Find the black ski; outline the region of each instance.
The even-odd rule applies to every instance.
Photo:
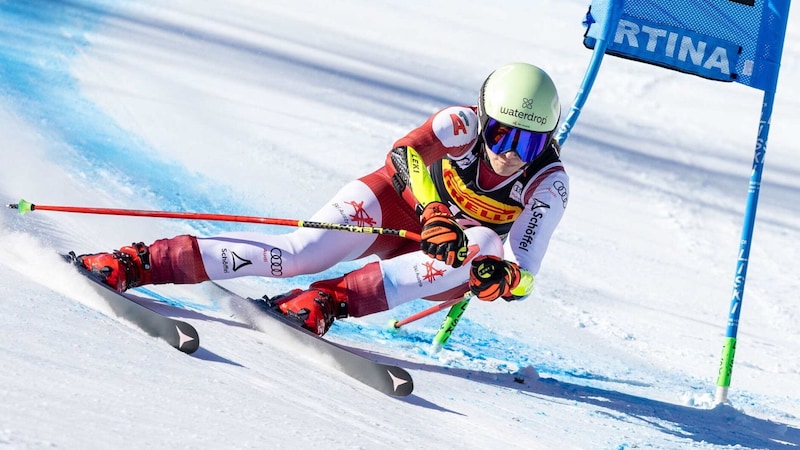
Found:
[[[335,367],[345,374],[379,391],[391,396],[402,397],[410,395],[413,390],[413,381],[410,374],[404,369],[395,365],[384,364],[358,354],[340,345],[325,339],[299,326],[296,321],[288,318],[275,309],[268,308],[263,300],[243,297],[218,284],[213,284],[231,297],[234,303],[232,306],[237,309],[243,304],[250,303],[267,316],[272,318],[292,332],[290,333],[296,340],[319,354],[328,356],[335,361]],[[251,320],[250,325],[257,329],[255,325]]]
[[[90,286],[100,295],[117,315],[135,324],[151,336],[161,339],[182,352],[190,354],[196,351],[199,347],[199,336],[195,328],[188,323],[165,316],[144,306],[137,302],[137,297],[127,293],[120,293],[103,283],[98,276],[76,262],[76,257],[73,251],[69,254],[63,255],[64,259],[75,266],[81,274],[85,276],[89,281]]]

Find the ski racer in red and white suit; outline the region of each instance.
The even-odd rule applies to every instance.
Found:
[[[325,314],[324,323],[317,318],[306,326],[322,335],[327,330],[335,317],[362,316],[386,310],[418,298],[445,300],[461,297],[470,290],[471,271],[476,271],[475,262],[490,256],[514,270],[513,287],[481,299],[492,300],[501,296],[508,300],[525,298],[533,289],[533,277],[539,270],[550,239],[564,213],[568,197],[568,177],[559,158],[559,149],[551,137],[534,161],[521,164],[515,153],[518,170],[501,175],[503,162],[496,162],[501,156],[488,151],[481,134],[477,107],[454,106],[440,110],[395,143],[383,167],[347,184],[308,220],[313,221],[408,230],[419,233],[424,230],[419,217],[425,205],[433,200],[443,203],[463,230],[467,252],[457,264],[450,265],[421,250],[419,242],[395,236],[303,228],[282,235],[236,232],[210,237],[181,236],[156,241],[150,245],[136,244],[111,254],[82,255],[85,265],[96,270],[109,262],[110,255],[116,258],[131,256],[134,269],[143,253],[149,258],[149,270],[127,270],[128,264],[122,265],[106,281],[119,290],[145,284],[190,283],[246,276],[285,278],[321,272],[339,263],[375,255],[378,259],[338,278],[313,283],[310,290],[324,292],[336,301]],[[415,160],[414,155],[424,162],[427,187],[409,186],[406,162]]]

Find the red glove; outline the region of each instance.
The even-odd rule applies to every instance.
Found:
[[[470,278],[469,282],[470,290],[478,299],[486,301],[493,301],[501,297],[508,301],[516,300],[518,297],[512,294],[510,291],[519,285],[521,278],[520,267],[516,264],[491,255],[477,257],[471,264]]]
[[[432,258],[442,261],[455,268],[460,267],[466,258],[467,254],[467,238],[463,230],[450,213],[446,205],[440,202],[431,202],[424,209],[421,216],[422,229],[421,236],[421,250]]]

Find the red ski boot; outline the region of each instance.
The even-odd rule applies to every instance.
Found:
[[[304,291],[294,290],[283,298],[274,299],[282,313],[301,322],[303,327],[321,336],[329,330],[335,319],[348,317],[347,308],[347,298],[343,287],[331,280],[327,280],[312,284],[309,290]]]
[[[130,288],[150,284],[150,273],[149,248],[141,242],[127,246],[109,253],[85,254],[77,257],[77,261],[87,269],[101,277],[106,284],[119,292],[123,292]]]

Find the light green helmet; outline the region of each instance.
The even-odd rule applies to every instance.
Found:
[[[525,63],[511,63],[496,69],[486,80],[481,88],[478,106],[481,129],[485,127],[489,119],[493,119],[504,124],[530,131],[542,133],[552,133],[557,126],[560,118],[560,103],[556,87],[549,75],[541,69],[533,65]]]

